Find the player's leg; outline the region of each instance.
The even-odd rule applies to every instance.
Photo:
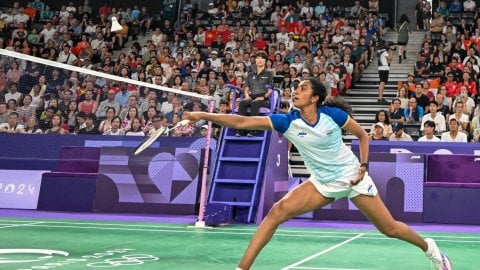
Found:
[[[377,229],[388,237],[396,238],[410,243],[422,249],[438,270],[447,270],[451,269],[450,262],[447,256],[441,253],[434,240],[429,238],[425,239],[421,237],[407,225],[403,222],[397,221],[393,218],[391,214],[382,201],[378,194],[373,197],[361,194],[351,199],[352,201],[363,214],[374,224]]]
[[[281,200],[274,204],[274,205],[260,225],[250,242],[246,251],[238,266],[241,269],[246,270],[250,268],[253,262],[261,250],[270,240],[279,225],[287,220],[291,218],[314,210],[324,206],[333,201],[333,199],[327,198],[320,194],[310,180],[301,184],[284,196]]]

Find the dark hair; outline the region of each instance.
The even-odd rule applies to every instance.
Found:
[[[435,130],[436,126],[436,125],[434,121],[428,120],[430,121],[426,121],[424,124],[424,128],[426,126],[433,127]]]
[[[385,124],[389,125],[390,124],[390,120],[389,115],[386,110],[380,109],[382,110],[379,110],[376,114],[375,119],[375,123],[380,122],[379,120],[379,116],[382,111],[385,115]]]
[[[402,14],[400,17],[399,22],[400,25],[405,22],[410,23],[408,16],[406,14]]]
[[[327,95],[325,86],[316,79],[316,78],[311,77],[306,80],[310,81],[313,92],[313,96],[319,96],[319,99],[317,103],[317,106],[322,106],[336,107],[341,109],[348,113],[350,116],[351,114],[351,108],[349,104],[342,98],[337,96],[337,97],[325,99]]]

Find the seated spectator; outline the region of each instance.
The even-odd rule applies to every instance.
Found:
[[[28,119],[26,126],[25,127],[25,133],[30,134],[41,134],[43,133],[41,129],[38,128],[38,122],[36,117],[32,116]]]
[[[413,141],[412,137],[406,133],[404,131],[404,127],[402,123],[396,122],[392,124],[393,133],[389,138],[390,141]]]
[[[464,12],[475,12],[476,8],[476,2],[472,0],[465,0],[463,4],[463,8]]]
[[[446,142],[467,142],[467,136],[464,132],[459,132],[459,128],[460,124],[457,120],[453,118],[449,120],[449,129],[450,131],[442,133],[441,140],[441,141]]]
[[[96,120],[96,115],[92,113],[85,116],[85,127],[78,130],[78,134],[91,134],[96,135],[100,134],[97,127],[96,128],[94,124]]]
[[[5,102],[1,101],[0,102],[0,124],[7,123],[8,117],[7,108],[7,104]]]
[[[444,94],[442,93],[438,93],[435,99],[438,105],[438,107],[437,111],[442,114],[444,115],[445,119],[449,119],[448,118],[450,114],[450,104],[448,99],[446,99]]]
[[[463,6],[461,2],[458,1],[460,0],[453,0],[453,2],[451,2],[450,6],[449,13],[461,13],[463,9]]]
[[[379,124],[377,123],[382,123],[383,125],[383,127],[384,137],[389,138],[392,133],[393,133],[391,123],[390,125],[390,120],[389,116],[385,110],[381,110],[377,112],[375,118],[375,123],[377,124],[373,124],[370,130],[370,135],[373,135],[375,131],[375,125]]]
[[[132,136],[145,136],[145,134],[142,129],[142,124],[140,119],[138,118],[135,118],[131,119],[131,127],[125,133],[125,135]]]
[[[473,119],[472,119],[470,128],[472,133],[474,142],[479,142],[480,140],[480,105],[476,107],[475,113]]]
[[[443,31],[443,27],[445,23],[443,16],[439,12],[437,8],[437,11],[434,12],[434,16],[430,24],[430,32],[433,34],[441,34]],[[447,12],[448,14],[448,9]]]
[[[121,121],[120,117],[116,116],[114,116],[111,121],[111,125],[109,129],[104,132],[103,135],[125,135],[125,133],[120,127]]]
[[[438,108],[438,104],[437,101],[432,101],[429,106],[429,109],[430,113],[425,115],[422,119],[422,123],[420,129],[423,130],[424,126],[424,124],[428,121],[432,121],[434,122],[436,127],[435,132],[442,132],[446,131],[446,122],[445,117],[442,113],[437,113]]]
[[[375,123],[371,131],[373,131],[370,136],[370,140],[388,140],[388,138],[384,136],[384,126],[382,122]]]
[[[459,100],[455,103],[454,109],[455,107],[454,113],[450,115],[448,120],[450,121],[452,119],[456,119],[459,125],[458,130],[460,131],[464,131],[468,133],[467,127],[470,120],[470,119],[469,115],[465,113],[465,104],[463,101]]]
[[[418,106],[416,98],[412,97],[409,101],[409,107],[404,110],[404,116],[406,120],[406,122],[412,123],[416,122],[419,123],[421,122],[424,115],[424,112],[421,106]]]
[[[111,128],[112,121],[116,114],[115,108],[113,107],[107,107],[106,109],[105,118],[106,119],[102,120],[100,124],[98,129],[101,135],[102,134],[103,134]]]
[[[404,114],[404,110],[405,109],[401,108],[401,101],[399,98],[395,98],[392,100],[392,104],[390,106],[389,118],[392,123],[397,122],[403,123],[405,120]]]
[[[61,121],[61,116],[57,115],[53,115],[51,123],[52,123],[50,128],[45,131],[45,134],[59,134],[63,135],[68,133],[68,131],[64,130],[61,125],[62,119]]]
[[[4,123],[0,124],[0,133],[24,133],[25,131],[24,126],[20,124],[19,125],[18,117],[18,113],[16,112],[11,112],[9,114],[7,123]]]
[[[434,135],[435,129],[436,131],[436,126],[434,121],[427,121],[422,124],[421,128],[423,131],[424,136],[420,137],[418,140],[418,141],[427,142],[436,142],[440,141],[440,139]]]

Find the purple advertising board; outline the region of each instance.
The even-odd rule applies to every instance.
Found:
[[[42,174],[49,171],[29,170],[0,170],[0,208],[25,209],[37,209],[40,187],[42,178]]]
[[[408,153],[431,154],[456,154],[475,155],[480,156],[480,143],[459,143],[437,142],[407,142],[385,141],[370,141],[369,147],[370,153],[378,152],[387,153]],[[359,140],[353,140],[351,146],[353,151],[358,154],[359,150]]]
[[[131,147],[102,147],[98,175],[94,209],[106,212],[126,212],[172,214],[195,214],[200,175],[202,150],[200,149],[167,147],[153,148],[147,149],[138,155],[134,155]]]

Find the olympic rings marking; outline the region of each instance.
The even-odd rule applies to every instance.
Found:
[[[105,259],[103,262],[99,262],[91,263],[87,264],[88,267],[97,268],[110,268],[122,266],[140,265],[150,261],[155,261],[159,260],[159,258],[153,255],[147,254],[130,254],[128,255],[124,255],[118,258]]]

